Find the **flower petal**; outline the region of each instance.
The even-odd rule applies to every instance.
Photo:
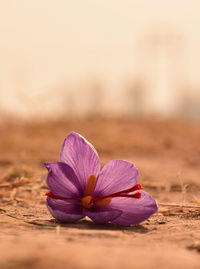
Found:
[[[92,175],[98,176],[100,168],[100,164],[97,152],[96,151],[92,145],[84,138],[80,135],[74,132],[71,132],[64,141],[60,154],[60,160],[65,163],[72,167],[79,181],[82,188],[82,193],[85,193],[84,192],[88,178]]]
[[[64,163],[60,162],[56,162],[52,163],[48,162],[49,163],[45,163],[46,168],[48,169],[47,184],[49,188],[53,193],[55,195],[63,197],[67,197],[71,198],[80,197],[81,187],[77,178],[72,168],[68,165]]]
[[[84,217],[83,211],[79,201],[69,200],[56,200],[49,197],[47,197],[47,207],[50,212],[54,218],[60,221],[65,222],[73,222],[78,220]]]
[[[141,195],[141,198],[137,199],[124,197],[119,197],[113,198],[109,206],[113,208],[114,209],[118,209],[122,211],[123,213],[117,218],[113,221],[111,222],[118,224],[128,226],[132,224],[137,224],[147,219],[153,214],[157,211],[158,207],[154,199],[147,193],[143,191],[140,191]]]
[[[115,219],[119,217],[122,213],[122,211],[117,209],[115,209],[108,207],[104,206],[106,207],[96,207],[94,211],[85,210],[85,215],[86,215],[95,222],[98,223],[106,223]]]
[[[94,195],[97,196],[104,196],[130,188],[136,185],[137,183],[138,175],[138,171],[136,167],[131,163],[126,161],[120,160],[114,160],[107,163],[106,163],[99,175],[96,185]]]

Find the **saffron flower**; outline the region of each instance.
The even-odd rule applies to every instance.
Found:
[[[100,164],[97,152],[91,144],[83,137],[77,133],[71,132],[65,139],[61,149],[59,162],[48,162],[44,164],[48,170],[47,183],[50,190],[47,194],[47,208],[55,219],[64,222],[74,222],[87,216],[96,223],[105,223],[110,222],[126,226],[133,224],[137,224],[145,220],[157,211],[157,205],[154,199],[147,193],[143,191],[141,185],[137,183],[138,179],[138,170],[132,163],[121,160],[114,160],[107,162],[101,171]]]

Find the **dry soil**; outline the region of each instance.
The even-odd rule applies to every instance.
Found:
[[[25,123],[13,121],[2,122],[0,126],[1,135],[0,148],[0,268],[4,269],[47,268],[91,269],[146,268],[160,269],[177,268],[200,268],[200,206],[194,202],[200,198],[200,123],[178,120],[142,119],[80,119],[76,119]],[[52,219],[45,206],[45,195],[47,188],[45,180],[47,172],[43,165],[44,161],[57,161],[61,145],[65,137],[71,130],[81,133],[95,146],[99,154],[102,165],[112,159],[123,159],[133,162],[139,170],[139,182],[144,186],[145,190],[155,197],[159,205],[159,211],[149,219],[138,225],[130,227],[123,227],[111,224],[101,225],[94,224],[88,218],[74,224],[62,224]]]

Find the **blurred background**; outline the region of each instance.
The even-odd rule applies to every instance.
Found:
[[[65,0],[17,0],[0,0],[0,112],[1,120],[5,117],[30,118],[51,118],[81,116],[139,116],[160,115],[164,117],[184,117],[200,119],[200,18],[199,14],[200,4],[199,0],[152,0],[148,1],[144,0],[75,0],[71,1]]]
[[[199,252],[200,248],[199,224],[200,218],[199,207],[195,202],[200,200],[200,42],[200,0],[0,0],[0,206],[0,254],[0,269],[43,269],[50,268],[97,269],[102,268],[119,269],[124,268],[129,269],[136,268],[173,269],[200,268]],[[43,164],[48,161],[57,162],[59,158],[59,152],[64,139],[71,130],[78,132],[94,145],[99,155],[102,166],[110,160],[126,160],[133,163],[139,169],[139,182],[159,203],[159,213],[140,225],[126,229],[92,224],[88,221],[66,225],[54,221],[46,208],[45,194],[49,191],[46,182],[47,172]]]

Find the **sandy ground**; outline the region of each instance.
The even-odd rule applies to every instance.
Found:
[[[180,120],[124,119],[73,119],[39,123],[26,123],[9,122],[1,124],[0,159],[0,268],[4,269],[45,268],[95,268],[107,268],[111,269],[124,268],[182,268],[200,268],[200,207],[193,201],[200,198],[200,124]],[[98,151],[102,165],[110,159],[124,159],[132,162],[138,167],[140,176],[139,181],[149,193],[153,195],[159,204],[159,212],[139,225],[129,227],[123,227],[111,224],[103,225],[94,224],[88,219],[72,224],[61,224],[52,219],[46,208],[44,195],[47,190],[45,181],[46,170],[43,166],[43,161],[57,161],[61,145],[65,136],[72,130],[79,132],[92,142]]]

